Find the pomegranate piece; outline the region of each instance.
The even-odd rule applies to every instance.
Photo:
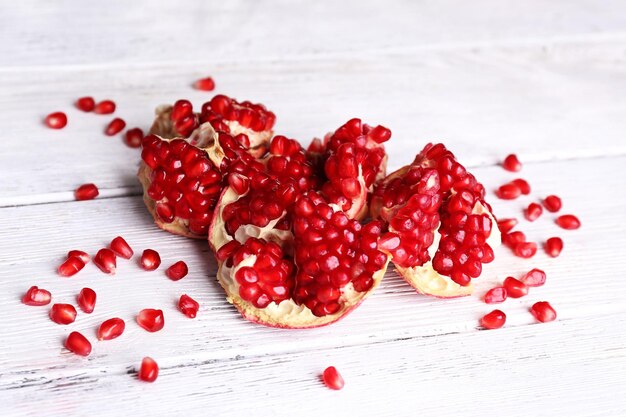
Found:
[[[322,377],[324,384],[329,388],[335,390],[340,390],[344,387],[345,383],[343,378],[334,366],[330,366],[324,370]]]
[[[119,118],[115,118],[108,124],[104,132],[107,136],[111,136],[115,135],[120,132],[126,127],[126,123],[123,119]]]
[[[503,303],[507,298],[507,290],[503,287],[496,287],[491,289],[485,294],[484,299],[485,303],[490,304]]]
[[[103,248],[98,251],[94,258],[94,262],[97,267],[103,272],[109,274],[115,274],[116,270],[116,255],[112,250],[107,248]]]
[[[203,91],[213,91],[215,88],[215,84],[214,80],[210,77],[205,78],[197,80],[193,85],[193,88]]]
[[[90,262],[91,258],[90,257],[86,252],[78,250],[70,250],[67,255],[67,258],[73,257],[77,257],[81,259],[85,265]]]
[[[124,141],[126,145],[132,148],[140,148],[144,135],[142,129],[138,128],[133,128],[127,130],[124,136]]]
[[[26,305],[33,306],[43,306],[49,304],[51,301],[51,293],[45,289],[41,289],[36,286],[31,286],[22,298],[22,303]]]
[[[563,248],[563,240],[559,237],[551,237],[545,242],[544,247],[545,250],[548,255],[554,258],[559,256]]]
[[[509,154],[504,160],[502,164],[502,165],[505,170],[513,172],[517,172],[521,170],[522,166],[522,165],[517,156],[517,155],[513,154]]]
[[[75,199],[80,201],[85,200],[90,200],[95,198],[99,195],[99,191],[96,185],[92,183],[87,183],[89,184],[84,184],[80,186],[74,191]]]
[[[65,113],[61,112],[55,112],[46,116],[44,121],[46,125],[50,128],[55,129],[60,129],[64,128],[67,124],[67,117]]]
[[[535,268],[526,273],[522,278],[521,281],[522,282],[529,287],[535,287],[544,286],[546,279],[546,273],[542,270]]]
[[[531,188],[529,184],[526,180],[522,179],[514,179],[511,183],[517,186],[520,190],[523,195],[527,195],[531,193]]]
[[[561,200],[558,196],[554,195],[549,195],[543,200],[543,204],[546,209],[550,212],[557,212],[561,209],[562,205],[562,201]]]
[[[97,297],[95,292],[93,289],[85,287],[80,292],[77,297],[77,303],[83,312],[89,314],[93,312],[95,308],[96,300]]]
[[[113,101],[109,100],[104,100],[95,105],[94,109],[94,113],[99,114],[110,114],[114,113],[116,109],[116,105]]]
[[[144,309],[139,312],[136,318],[137,323],[144,329],[149,332],[156,332],[160,330],[164,327],[164,318],[162,310],[154,309]]]
[[[138,374],[138,378],[143,381],[148,382],[153,382],[157,379],[159,370],[158,365],[152,358],[148,357],[144,357],[141,364]]]
[[[562,215],[558,217],[555,221],[558,226],[564,229],[569,230],[574,230],[580,228],[581,223],[579,219],[575,216],[570,214],[565,214],[567,215]]]
[[[535,221],[542,213],[543,211],[542,206],[536,203],[530,203],[528,207],[524,210],[524,214],[525,218],[529,221]]]
[[[549,303],[545,301],[541,301],[535,303],[530,309],[530,311],[536,319],[540,322],[549,322],[553,321],[557,318],[557,314],[553,307]]]
[[[481,326],[487,329],[497,329],[502,328],[506,321],[506,317],[505,313],[500,310],[494,310],[487,314],[480,319]]]
[[[495,193],[498,198],[506,200],[510,200],[518,198],[522,193],[522,191],[518,185],[513,183],[508,183],[501,186],[497,189]]]
[[[97,333],[97,337],[99,341],[106,340],[111,340],[116,338],[120,336],[124,332],[125,328],[125,322],[120,318],[112,318],[103,322],[99,327]]]
[[[179,261],[167,268],[166,274],[171,280],[176,281],[180,280],[188,274],[188,268],[185,262]]]
[[[504,218],[506,219],[501,219],[497,221],[498,227],[500,231],[502,234],[506,234],[510,232],[518,223],[518,220],[514,218]]]
[[[524,296],[528,294],[529,287],[523,282],[512,277],[508,277],[503,281],[503,286],[506,291],[508,296],[512,298],[519,298]]]
[[[75,256],[71,256],[59,266],[57,271],[60,276],[69,277],[74,275],[84,268],[85,264],[81,258]]]
[[[160,256],[158,252],[152,249],[147,249],[143,251],[141,258],[140,264],[143,269],[147,271],[151,271],[155,270],[160,266],[161,262]]]
[[[72,305],[68,304],[54,304],[51,308],[49,315],[52,321],[58,324],[67,325],[73,323],[75,320],[77,313],[76,309]]]
[[[533,242],[521,242],[513,245],[513,251],[516,256],[523,258],[531,258],[536,254],[537,250],[537,244]]]
[[[72,352],[78,355],[84,356],[88,356],[91,352],[92,348],[91,344],[85,336],[78,332],[75,331],[70,333],[65,342],[65,347]]]
[[[75,104],[78,109],[84,112],[90,112],[94,110],[95,106],[95,102],[93,98],[94,97],[87,96],[86,97],[82,97],[77,100]]]
[[[199,309],[199,303],[184,293],[179,300],[178,307],[181,312],[185,315],[190,318],[195,318]]]
[[[116,255],[121,257],[125,259],[130,259],[134,254],[134,252],[130,246],[123,237],[117,236],[110,243],[109,247]]]

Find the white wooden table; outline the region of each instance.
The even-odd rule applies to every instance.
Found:
[[[0,125],[2,129],[0,164],[0,416],[312,415],[505,416],[622,416],[626,414],[626,247],[626,2],[586,0],[544,1],[353,1],[345,2],[197,1],[0,2]],[[521,217],[521,207],[553,192],[563,197],[564,211],[578,214],[584,226],[576,232],[560,231],[546,214],[534,223],[522,222],[521,228],[535,241],[559,234],[566,242],[562,256],[554,261],[541,252],[531,260],[521,260],[503,248],[471,298],[443,300],[419,296],[390,270],[379,290],[353,314],[335,326],[305,331],[276,330],[245,322],[227,302],[214,277],[216,266],[205,242],[187,240],[157,230],[143,206],[135,173],[140,153],[100,133],[110,117],[81,114],[71,104],[82,95],[114,99],[129,126],[149,127],[154,106],[187,96],[198,106],[211,95],[188,88],[192,80],[212,74],[219,92],[265,103],[278,114],[277,131],[307,142],[355,116],[390,127],[394,135],[388,147],[391,169],[407,164],[428,140],[443,140],[490,190],[515,176],[497,166],[506,153],[516,152],[525,164],[521,175],[532,183],[533,195],[509,203],[491,199],[497,215]],[[69,248],[94,252],[121,233],[138,252],[147,247],[159,250],[164,261],[161,271],[147,274],[133,262],[120,262],[116,277],[105,276],[91,264],[74,278],[62,279],[54,271]],[[491,308],[479,300],[486,289],[509,275],[518,275],[534,267],[546,269],[549,283],[524,298],[507,301],[501,308],[509,315],[505,329],[480,331],[476,320]],[[97,290],[97,311],[63,327],[47,319],[48,309],[20,305],[21,294],[33,284],[52,290],[55,302],[71,302],[84,285]],[[92,355],[85,359],[69,353],[61,345],[69,331],[80,330],[93,340],[97,324],[113,315],[126,319],[127,331],[118,340],[95,343]],[[152,335],[140,329],[133,318],[145,306],[164,309],[166,329]],[[558,322],[537,325],[526,309],[537,300],[549,300],[559,312]],[[140,383],[133,374],[143,356],[154,356],[162,370],[155,384]],[[320,384],[319,373],[332,363],[341,371],[347,383],[344,391],[332,392]],[[175,310],[175,300],[186,292],[202,303],[198,317],[191,321]],[[66,110],[70,121],[63,131],[48,130],[39,122],[49,111]],[[102,195],[94,201],[75,202],[71,192],[84,181],[97,183]],[[188,261],[191,273],[180,282],[165,279],[163,268],[179,258]]]

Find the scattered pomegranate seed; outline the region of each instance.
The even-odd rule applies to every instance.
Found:
[[[22,303],[26,305],[33,306],[43,306],[49,304],[51,301],[51,293],[45,289],[41,289],[36,286],[31,286],[22,298]]]
[[[87,183],[89,184],[84,184],[78,187],[74,192],[76,200],[82,201],[83,200],[90,200],[95,198],[99,195],[99,191],[96,185],[92,183]]]
[[[508,277],[504,280],[503,285],[507,292],[507,295],[512,298],[519,298],[524,296],[528,294],[529,287],[523,282],[512,277]]]
[[[142,268],[147,271],[151,271],[156,270],[160,266],[161,262],[160,256],[158,252],[154,250],[150,249],[146,249],[142,254],[140,263]]]
[[[495,193],[498,198],[506,200],[510,200],[518,198],[521,194],[521,189],[516,184],[508,183],[501,186],[497,189]]]
[[[506,314],[500,310],[494,310],[487,314],[480,319],[480,323],[484,328],[489,329],[499,329],[505,324],[506,320]]]
[[[76,309],[72,305],[68,304],[54,304],[51,308],[49,315],[52,321],[58,324],[66,325],[74,322],[77,314]]]
[[[543,286],[546,281],[546,273],[540,269],[534,268],[525,274],[520,280],[529,287],[536,287]]]
[[[501,233],[505,234],[509,232],[518,224],[518,220],[514,218],[504,218],[506,219],[501,219],[497,221],[498,227]]]
[[[139,128],[133,128],[126,131],[124,138],[126,145],[132,148],[140,148],[144,135],[143,131]]]
[[[198,90],[207,91],[213,91],[215,87],[215,83],[213,79],[211,77],[207,77],[207,78],[200,79],[196,81],[193,85],[194,88]]]
[[[516,256],[524,258],[530,258],[534,256],[537,251],[537,244],[533,242],[519,242],[513,247],[513,251]]]
[[[105,130],[105,133],[107,136],[111,136],[115,135],[120,132],[125,128],[126,124],[124,120],[120,118],[115,118],[108,124]]]
[[[490,304],[503,303],[507,298],[507,290],[503,287],[496,287],[491,289],[485,294],[484,299],[485,303]]]
[[[141,364],[140,369],[138,373],[138,378],[143,381],[148,382],[153,382],[157,379],[159,370],[158,365],[152,358],[148,357],[144,357]]]
[[[511,248],[514,248],[518,243],[522,243],[526,241],[526,237],[524,233],[520,231],[515,231],[510,233],[502,235],[502,242],[506,245]]]
[[[65,347],[72,352],[78,355],[84,356],[88,356],[91,352],[92,348],[91,344],[85,336],[78,332],[75,331],[70,333],[65,342]]]
[[[341,390],[345,384],[344,380],[340,374],[334,366],[330,366],[324,370],[323,375],[323,381],[326,386],[331,389],[336,390]]]
[[[112,249],[104,248],[99,250],[94,258],[94,262],[99,269],[105,273],[110,274],[115,274],[116,270],[116,256]]]
[[[557,212],[561,209],[562,205],[562,201],[561,200],[558,196],[554,195],[549,195],[543,200],[543,204],[546,209],[550,212]]]
[[[531,312],[536,319],[541,322],[550,322],[555,320],[557,316],[557,313],[549,303],[545,301],[541,301],[534,304],[530,309]]]
[[[524,210],[524,214],[525,218],[529,221],[535,221],[542,213],[543,211],[542,206],[536,203],[530,203],[528,207]]]
[[[544,248],[547,254],[552,257],[558,257],[563,249],[563,240],[558,237],[550,237],[545,243]]]
[[[100,102],[95,106],[94,111],[97,114],[110,114],[116,111],[116,105],[113,101],[109,100],[105,100]]]
[[[190,318],[195,318],[199,309],[199,303],[184,293],[179,300],[178,306],[180,311],[185,315]]]
[[[90,262],[91,258],[90,257],[86,252],[78,250],[70,250],[67,255],[68,258],[73,257],[77,257],[81,259],[85,265]]]
[[[75,104],[78,109],[85,112],[90,112],[94,110],[95,106],[95,102],[93,98],[94,97],[86,96],[78,99]]]
[[[164,318],[162,310],[154,309],[142,309],[139,313],[136,319],[138,324],[147,331],[151,332],[155,332],[161,330],[164,326]]]
[[[518,158],[515,154],[510,154],[504,159],[503,164],[502,163],[504,169],[513,172],[517,172],[521,170],[522,166],[522,165]]]
[[[90,288],[84,287],[80,292],[77,297],[77,302],[82,311],[88,314],[92,313],[94,310],[96,302],[96,294],[94,290]]]
[[[579,220],[576,216],[569,214],[565,214],[567,215],[562,215],[558,217],[555,221],[558,226],[564,229],[569,230],[573,230],[578,229],[581,225]]]
[[[71,256],[58,267],[58,274],[65,277],[69,277],[74,275],[84,268],[85,264],[81,258],[73,256]]]
[[[49,128],[56,129],[60,129],[64,128],[67,124],[67,117],[65,113],[61,112],[55,112],[48,115],[45,119],[45,123]]]
[[[112,251],[117,255],[125,259],[130,259],[134,254],[134,252],[130,246],[123,237],[118,236],[112,240],[109,246]]]
[[[530,184],[525,180],[523,179],[516,179],[510,182],[516,185],[517,185],[523,195],[527,195],[530,194],[531,190]]]
[[[172,265],[166,270],[166,274],[171,280],[176,281],[180,280],[188,274],[188,268],[185,262],[179,261]]]
[[[112,318],[103,322],[100,326],[97,332],[97,337],[99,341],[106,340],[111,340],[116,338],[120,336],[124,332],[125,328],[125,322],[120,318]]]

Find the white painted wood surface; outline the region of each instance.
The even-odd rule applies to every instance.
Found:
[[[0,416],[68,415],[336,415],[617,416],[626,415],[626,305],[623,301],[626,245],[626,142],[626,3],[585,1],[523,2],[481,0],[474,2],[272,2],[101,2],[3,2],[0,17],[0,123],[4,128],[0,161]],[[491,199],[498,216],[518,216],[523,205],[553,192],[563,196],[564,211],[579,214],[584,226],[574,233],[558,230],[549,214],[521,227],[533,241],[560,234],[566,242],[562,256],[554,261],[541,253],[528,262],[501,249],[472,297],[441,301],[417,295],[390,270],[380,289],[353,314],[334,326],[305,332],[269,329],[243,321],[225,299],[214,278],[215,264],[206,244],[166,234],[155,228],[142,204],[135,173],[139,153],[100,133],[111,117],[82,114],[71,107],[74,98],[87,94],[117,100],[119,114],[132,126],[148,127],[154,105],[186,96],[199,106],[209,95],[188,88],[193,79],[212,74],[221,92],[266,103],[278,116],[277,131],[307,142],[354,116],[390,127],[395,134],[388,147],[392,169],[406,163],[428,140],[443,139],[490,189],[515,176],[496,166],[505,154],[515,150],[526,164],[521,175],[531,182],[534,194],[511,203]],[[159,250],[164,262],[159,272],[145,273],[132,261],[120,261],[117,277],[104,276],[92,264],[74,278],[60,279],[54,271],[68,249],[81,248],[92,253],[121,233],[138,252],[149,247]],[[536,266],[548,271],[548,283],[525,298],[505,302],[507,328],[481,332],[476,320],[489,309],[479,298],[492,284]],[[23,307],[19,297],[32,284],[52,290],[55,301],[70,302],[84,285],[97,290],[97,310],[66,327],[49,322],[46,308]],[[93,354],[84,360],[63,350],[61,342],[71,330],[81,330],[93,339],[97,324],[113,315],[126,319],[127,331],[119,340],[94,343]],[[134,324],[134,315],[145,306],[164,309],[166,329],[150,335]],[[156,384],[141,384],[131,373],[145,354],[154,357],[163,369]],[[560,313],[558,322],[536,326],[527,309],[535,300],[550,300]],[[320,371],[333,363],[347,379],[342,392],[329,392],[319,381]],[[189,321],[176,310],[175,300],[186,292],[202,303],[198,318]],[[41,117],[53,110],[66,110],[71,121],[63,131],[52,131],[40,126]],[[101,186],[101,198],[91,202],[73,202],[72,189],[86,181]],[[191,275],[177,283],[167,280],[162,270],[180,258],[188,262]]]

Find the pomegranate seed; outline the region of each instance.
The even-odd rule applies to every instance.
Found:
[[[138,324],[147,331],[151,332],[155,332],[161,330],[164,326],[164,318],[162,310],[154,309],[142,309],[136,319]]]
[[[546,209],[550,212],[557,212],[561,209],[562,205],[562,201],[561,200],[558,196],[554,195],[549,195],[543,200],[543,204]]]
[[[340,374],[334,366],[330,366],[324,370],[323,375],[323,381],[326,386],[331,389],[336,390],[341,390],[345,384],[344,380]]]
[[[65,347],[72,352],[78,355],[84,356],[88,356],[91,352],[92,348],[91,344],[85,336],[78,332],[75,331],[70,333],[65,342]]]
[[[126,145],[132,148],[140,148],[144,135],[143,131],[139,128],[133,128],[126,131],[124,138]]]
[[[558,257],[563,249],[563,240],[558,237],[550,237],[545,243],[544,248],[547,254],[552,257]]]
[[[499,230],[500,230],[502,234],[505,234],[511,231],[518,223],[517,219],[513,218],[504,218],[506,219],[501,219],[497,222]]]
[[[121,236],[118,236],[112,240],[109,246],[112,251],[117,255],[125,259],[129,259],[133,256],[134,252],[130,246]]]
[[[141,257],[140,263],[142,268],[147,271],[152,271],[156,269],[160,266],[161,262],[160,255],[155,250],[149,249],[145,249]]]
[[[176,281],[180,280],[188,274],[188,268],[185,262],[179,261],[172,265],[166,270],[166,274],[171,280]]]
[[[510,182],[518,186],[520,190],[523,195],[527,195],[531,193],[531,188],[529,184],[526,180],[522,179],[516,179]]]
[[[576,216],[569,214],[565,214],[567,215],[562,215],[558,217],[555,221],[558,226],[564,229],[569,230],[574,230],[579,228],[581,224],[579,220]]]
[[[90,112],[94,110],[95,104],[93,97],[87,96],[86,97],[82,97],[77,100],[75,104],[78,109],[85,112]]]
[[[522,282],[529,287],[538,287],[544,285],[546,280],[546,273],[542,270],[535,268],[526,273],[521,279]]]
[[[530,203],[529,205],[524,211],[525,218],[529,221],[535,221],[542,213],[543,211],[542,206],[536,203]]]
[[[58,274],[65,277],[73,276],[82,269],[84,268],[85,264],[81,258],[73,256],[71,256],[64,262],[58,267]]]
[[[555,320],[557,316],[556,312],[553,308],[548,302],[544,301],[540,301],[535,303],[530,309],[531,312],[536,319],[541,322],[550,322]]]
[[[49,315],[52,321],[58,324],[66,325],[74,322],[77,314],[76,309],[72,305],[68,304],[54,304],[50,310]]]
[[[497,189],[495,193],[498,198],[506,200],[510,200],[515,199],[521,195],[521,191],[519,187],[515,184],[511,183],[508,183],[501,186]]]
[[[193,107],[191,103],[187,100],[177,100],[172,108],[171,115],[171,119],[175,122],[181,121],[185,118],[193,115]]]
[[[99,195],[99,191],[96,185],[92,183],[87,183],[89,184],[84,184],[80,186],[76,189],[74,193],[75,195],[75,199],[80,201],[85,200],[90,200],[95,198]]]
[[[94,258],[94,262],[102,272],[109,274],[115,274],[116,270],[116,257],[115,253],[111,250],[107,248],[104,248],[99,250]]]
[[[48,115],[45,119],[45,123],[49,128],[56,129],[60,129],[64,128],[67,124],[67,117],[65,113],[61,112],[55,112]]]
[[[138,373],[138,378],[143,381],[148,382],[153,382],[157,379],[159,370],[158,365],[152,358],[148,357],[144,357],[141,364],[140,369]]]
[[[111,340],[116,338],[120,336],[124,332],[125,328],[125,322],[120,318],[112,318],[103,322],[100,326],[97,332],[97,337],[99,341],[106,340]]]
[[[116,111],[116,105],[113,101],[109,100],[105,100],[100,102],[94,107],[94,112],[97,114],[110,114]]]
[[[503,243],[511,248],[514,248],[518,243],[522,243],[526,241],[526,237],[524,233],[520,231],[515,231],[510,233],[502,235],[502,241]]]
[[[487,314],[480,319],[480,323],[484,328],[489,329],[496,329],[500,328],[504,325],[506,321],[506,317],[505,313],[500,310],[494,310]]]
[[[496,287],[491,289],[485,294],[484,299],[485,303],[490,304],[503,303],[507,298],[507,290],[503,287]]]
[[[524,296],[528,294],[529,287],[523,282],[512,277],[508,277],[503,281],[503,286],[506,290],[509,297],[514,298],[519,298]]]
[[[213,91],[215,87],[215,83],[213,79],[211,77],[207,77],[207,78],[200,79],[196,81],[193,85],[194,88],[199,90],[206,91]]]
[[[81,259],[85,265],[90,262],[90,257],[86,252],[78,250],[72,250],[68,252],[67,256],[68,258],[73,257],[77,257]]]
[[[534,256],[537,251],[537,244],[533,242],[519,242],[513,247],[513,251],[516,256],[524,258],[530,258]]]
[[[180,311],[185,315],[190,318],[195,318],[199,309],[199,303],[184,293],[179,300],[178,306]]]
[[[92,313],[94,311],[96,300],[96,294],[94,290],[90,288],[84,287],[80,292],[77,297],[77,302],[82,311],[88,314]]]
[[[125,128],[126,124],[124,120],[120,118],[115,118],[108,124],[105,130],[105,133],[107,136],[111,136],[115,135],[120,132]]]
[[[522,165],[518,158],[515,154],[510,154],[504,159],[503,164],[502,163],[504,169],[513,172],[517,172],[521,170],[522,166]]]
[[[22,303],[26,305],[33,306],[43,306],[49,304],[51,301],[51,293],[45,289],[41,289],[36,286],[31,286],[22,298]]]

